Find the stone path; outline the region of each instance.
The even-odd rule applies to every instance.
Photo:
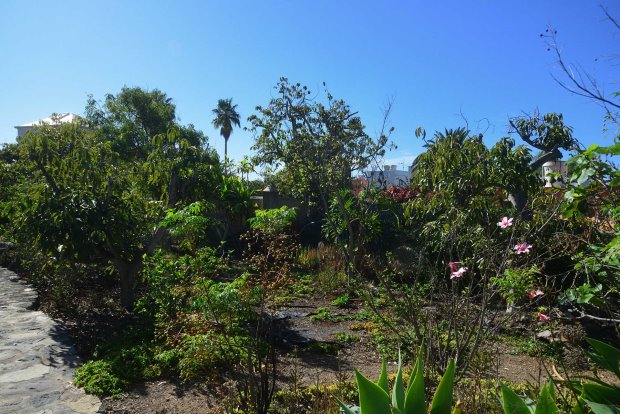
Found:
[[[101,404],[97,397],[86,394],[71,384],[74,370],[79,361],[65,328],[41,312],[29,310],[37,294],[32,288],[20,281],[15,274],[0,267],[0,414],[52,414],[97,413]]]

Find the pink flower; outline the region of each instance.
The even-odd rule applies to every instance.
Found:
[[[450,270],[453,272],[457,271],[461,262],[455,261],[453,262],[449,262],[448,267],[449,265]]]
[[[503,217],[497,224],[500,228],[504,229],[509,227],[512,226],[513,218]]]
[[[527,254],[530,253],[530,249],[532,248],[532,245],[531,245],[526,242],[525,242],[515,245],[514,250],[515,250],[517,255],[523,254],[523,253]]]
[[[544,292],[540,290],[535,290],[537,291],[531,291],[529,294],[530,299],[533,299],[539,296],[543,296],[544,294]]]
[[[537,315],[538,319],[542,322],[548,322],[550,321],[550,317],[540,312],[538,312]]]
[[[452,272],[451,275],[450,279],[461,278],[463,275],[468,269],[467,267],[461,267],[457,270]]]

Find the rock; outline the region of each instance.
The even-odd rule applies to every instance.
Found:
[[[0,251],[7,250],[8,250],[14,247],[14,244],[10,242],[0,242]]]
[[[71,383],[74,369],[80,361],[71,343],[68,331],[60,324],[41,312],[29,310],[38,293],[8,270],[0,267],[0,414],[93,414],[100,410],[101,402],[97,397],[85,394],[83,390],[75,388]]]
[[[557,338],[555,338],[553,333],[549,330],[546,330],[539,332],[536,336],[537,339],[548,342],[553,342],[557,341]]]

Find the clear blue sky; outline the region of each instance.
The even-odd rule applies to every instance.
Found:
[[[573,126],[575,135],[584,143],[612,143],[612,134],[603,132],[603,110],[595,104],[564,91],[550,76],[559,72],[553,56],[539,36],[550,24],[558,31],[558,38],[568,62],[579,64],[594,75],[608,94],[620,90],[617,74],[620,62],[611,60],[612,54],[620,52],[620,35],[605,18],[600,4],[620,19],[620,0],[559,0],[387,1],[357,0],[140,1],[136,0],[48,1],[4,0],[0,1],[0,142],[15,142],[15,126],[60,112],[83,113],[88,93],[100,99],[107,93],[117,93],[124,85],[163,90],[174,100],[181,123],[191,123],[208,134],[211,144],[223,154],[223,138],[209,125],[218,99],[232,97],[245,121],[257,105],[266,105],[280,75],[305,84],[317,92],[325,80],[333,95],[346,101],[359,112],[371,135],[377,133],[382,120],[382,107],[390,97],[394,102],[389,124],[395,128],[393,139],[399,148],[387,155],[387,163],[408,162],[422,149],[414,134],[415,127],[422,126],[430,132],[465,125],[461,113],[468,119],[471,130],[484,133],[489,144],[507,133],[507,118],[537,109],[564,113],[566,123]],[[237,159],[250,152],[252,134],[239,129],[234,131],[229,142],[230,157]]]

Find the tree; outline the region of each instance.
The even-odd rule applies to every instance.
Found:
[[[196,200],[207,199],[215,192],[219,170],[216,155],[207,145],[205,136],[191,126],[179,126],[174,119],[174,106],[161,91],[148,92],[137,88],[124,88],[118,96],[108,95],[102,107],[90,98],[85,121],[56,127],[46,126],[38,128],[19,139],[17,146],[19,157],[13,167],[25,172],[10,203],[10,216],[17,240],[35,246],[55,260],[112,265],[118,275],[121,289],[121,304],[128,309],[133,307],[136,276],[142,267],[144,258],[160,246],[168,231],[159,225],[167,210]]]
[[[225,140],[225,163],[227,160],[227,142],[233,130],[233,125],[240,126],[240,114],[236,111],[237,105],[232,105],[232,98],[227,99],[222,99],[218,100],[217,107],[212,111],[215,116],[212,123],[215,128],[220,128],[220,134]]]
[[[577,148],[577,142],[572,135],[572,128],[564,124],[562,114],[548,113],[543,116],[537,113],[532,116],[527,116],[511,119],[509,122],[514,132],[526,143],[532,147],[541,151],[540,155],[531,161],[528,166],[523,167],[522,174],[539,173],[545,162],[559,160],[562,156],[561,150],[571,150]],[[531,211],[527,209],[529,198],[528,189],[523,186],[512,185],[509,194],[509,198],[511,202],[524,219],[531,219]]]
[[[367,134],[360,118],[343,100],[336,99],[326,90],[326,103],[319,102],[304,85],[289,83],[287,78],[282,77],[275,87],[277,94],[266,107],[258,106],[256,109],[258,113],[248,118],[256,137],[252,149],[257,152],[253,162],[257,165],[267,165],[285,169],[293,187],[289,190],[292,195],[304,201],[306,205],[318,207],[326,213],[329,205],[329,198],[339,189],[351,187],[351,172],[366,167],[375,159],[384,155],[388,136],[382,132],[376,140]]]
[[[562,156],[558,148],[566,146],[572,139],[569,128],[563,125],[561,115],[547,114],[543,120],[536,118],[521,118],[511,121],[525,141],[536,148],[546,150],[543,157],[533,161],[530,150],[523,145],[515,147],[515,141],[508,137],[501,138],[490,150],[482,141],[482,136],[470,136],[468,131],[462,128],[436,133],[433,139],[425,140],[427,150],[417,158],[413,166],[412,185],[427,193],[434,193],[443,198],[449,197],[454,206],[466,206],[471,198],[484,194],[491,194],[498,188],[506,191],[513,206],[525,218],[529,218],[532,212],[527,209],[529,194],[541,185],[538,170],[548,157]],[[424,136],[423,132],[417,134]]]

